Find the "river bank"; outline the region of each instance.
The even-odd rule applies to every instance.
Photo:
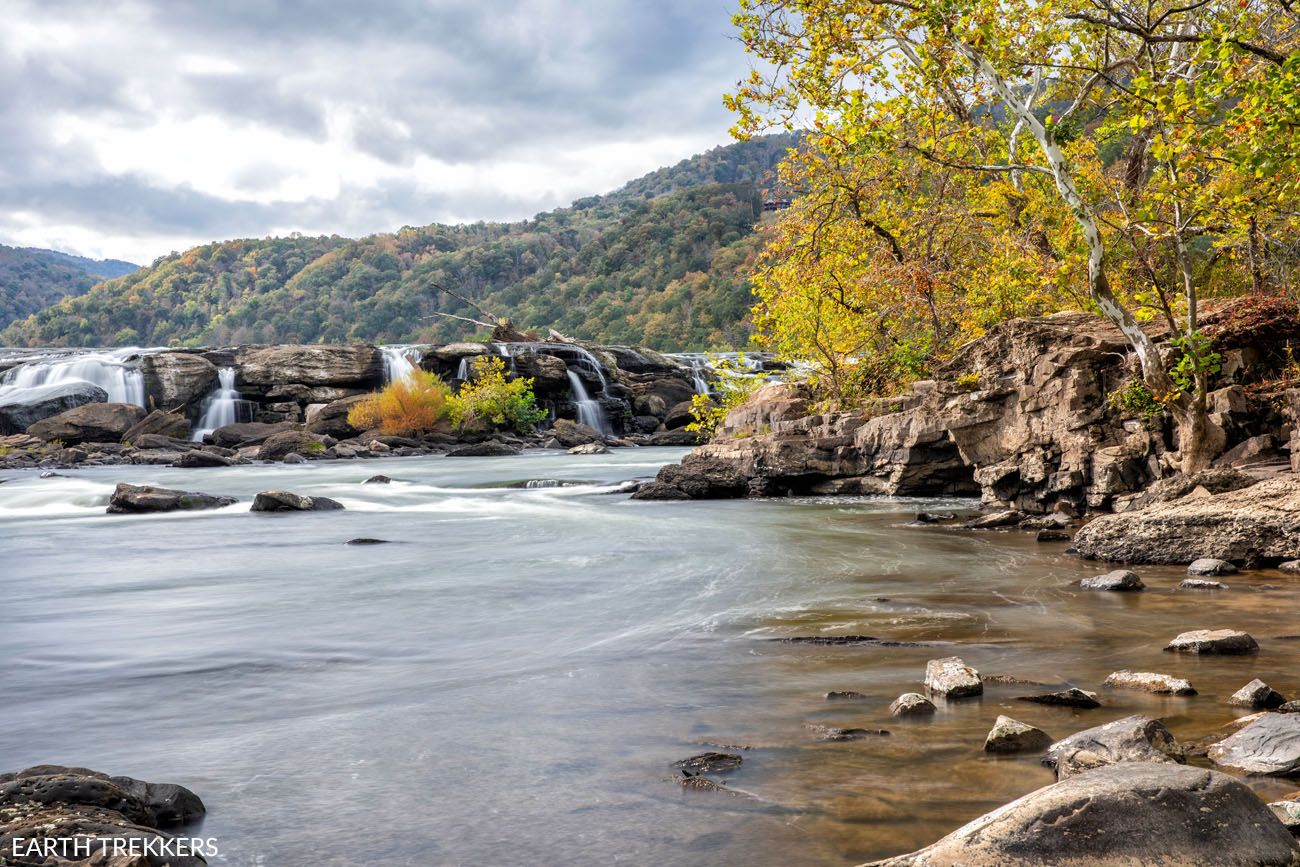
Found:
[[[681,451],[628,449],[591,457],[549,452],[497,458],[404,458],[192,469],[136,466],[81,469],[52,479],[24,470],[4,485],[0,524],[10,545],[9,626],[0,638],[11,720],[0,740],[5,771],[52,760],[188,786],[209,808],[196,836],[218,839],[221,864],[528,863],[855,863],[924,847],[971,819],[1054,779],[1035,754],[989,755],[981,747],[998,714],[1012,716],[1058,737],[1135,713],[1161,718],[1180,741],[1194,741],[1247,712],[1224,702],[1254,676],[1294,698],[1300,651],[1288,613],[1300,602],[1300,578],[1270,569],[1220,579],[1230,588],[1208,594],[1180,590],[1184,567],[1143,567],[1143,593],[1096,593],[1077,587],[1098,568],[1028,534],[912,525],[917,511],[977,515],[977,500],[807,497],[704,503],[646,503],[608,492],[627,479],[647,479]],[[930,718],[894,719],[888,707],[901,693],[921,691],[928,660],[957,655],[984,675],[1038,681],[1046,688],[991,678],[980,697],[944,703]],[[118,481],[213,491],[242,501],[214,512],[105,516],[108,495]],[[1261,645],[1256,656],[1196,657],[1162,651],[1175,634],[1199,627],[1247,630]],[[671,764],[709,749],[739,753],[744,763],[719,781],[751,796],[681,788]],[[271,487],[340,500],[345,511],[276,516],[248,512],[252,496]],[[1198,696],[1156,695],[1101,686],[1121,668],[1187,677]],[[1069,684],[1099,694],[1101,709],[1030,705],[1017,697]],[[890,736],[831,742],[813,727],[888,729]],[[771,639],[867,635],[902,643],[826,644]],[[1290,793],[1286,781],[1260,777],[1249,782],[1268,801]],[[589,483],[570,487],[509,487],[540,479]],[[859,692],[859,701],[828,702],[827,692]],[[360,484],[376,472],[394,479],[389,485]],[[348,546],[362,536],[389,544]]]

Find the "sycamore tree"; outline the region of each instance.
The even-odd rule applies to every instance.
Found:
[[[746,48],[763,63],[728,98],[741,137],[772,126],[809,129],[804,152],[786,163],[787,182],[803,195],[778,228],[759,278],[759,325],[775,343],[803,343],[842,366],[851,353],[885,379],[922,365],[996,319],[1086,303],[1117,326],[1135,351],[1145,385],[1178,422],[1180,466],[1188,473],[1205,467],[1223,446],[1223,434],[1207,421],[1205,391],[1218,361],[1200,330],[1200,300],[1241,291],[1281,291],[1293,285],[1300,220],[1300,9],[1289,0],[1111,2],[1107,0],[743,0],[735,20]]]

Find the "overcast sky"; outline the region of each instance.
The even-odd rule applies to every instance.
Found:
[[[116,3],[85,0],[5,0],[0,11],[0,242],[144,262],[210,240],[302,232],[356,236],[424,223],[519,219],[610,188],[727,140],[728,117],[720,97],[748,69],[742,49],[730,36],[731,0],[146,0]]]

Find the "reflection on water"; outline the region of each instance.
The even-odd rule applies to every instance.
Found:
[[[1051,780],[1032,758],[985,758],[979,745],[999,712],[1061,735],[1138,711],[1164,717],[1176,734],[1191,738],[1236,716],[1222,701],[1256,674],[1290,697],[1300,689],[1294,619],[1300,583],[1275,571],[1233,577],[1226,593],[1175,592],[1179,569],[1145,568],[1145,594],[1077,593],[1068,583],[1100,570],[1022,535],[903,527],[914,511],[968,505],[914,501],[797,501],[641,504],[608,492],[619,480],[648,476],[679,451],[628,450],[605,456],[531,455],[516,458],[420,459],[199,470],[141,467],[87,470],[48,480],[17,472],[0,489],[5,627],[0,632],[7,723],[0,732],[0,770],[51,761],[191,785],[211,807],[202,833],[219,838],[225,864],[755,864],[845,864],[920,847],[982,812]],[[994,686],[980,699],[943,704],[934,719],[893,721],[886,707],[900,693],[918,689],[927,658],[955,654],[986,672],[1098,690],[1105,675],[1121,667],[1187,676],[1202,694],[1190,699],[1101,690],[1103,709],[1083,711],[1015,702],[1034,687]],[[237,495],[244,503],[202,515],[104,516],[102,507],[117,480]],[[740,794],[680,790],[668,765],[708,744],[743,745],[744,765],[726,779]],[[1160,649],[1177,631],[1244,627],[1261,641],[1259,658],[1181,658]],[[245,511],[254,492],[275,486],[343,501],[344,513],[261,515]],[[855,634],[926,643],[921,646],[787,644],[771,637]],[[807,723],[889,729],[892,735],[842,743],[818,742]],[[509,487],[527,479],[578,480],[577,486]],[[829,690],[864,692],[863,702],[826,703]],[[385,538],[391,545],[344,546],[356,537]],[[358,484],[376,472],[393,477],[390,485]]]

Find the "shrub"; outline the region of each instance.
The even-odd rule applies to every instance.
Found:
[[[356,404],[349,410],[347,418],[350,425],[358,430],[368,430],[378,427],[386,434],[392,435],[425,433],[433,430],[448,416],[452,399],[449,387],[434,373],[416,371],[406,377],[401,378]]]
[[[981,386],[981,374],[974,372],[962,374],[957,376],[954,381],[956,385],[961,391],[968,392],[978,391]]]
[[[743,356],[734,360],[726,359],[716,362],[713,367],[717,378],[713,395],[697,394],[692,397],[691,414],[694,420],[686,426],[686,430],[700,433],[706,437],[712,437],[730,411],[747,401],[752,393],[766,381],[762,377],[753,375],[745,368]]]
[[[1150,420],[1164,412],[1165,407],[1150,391],[1140,377],[1134,377],[1127,382],[1124,387],[1113,392],[1107,397],[1107,403],[1119,412],[1138,416],[1144,420]]]
[[[504,360],[494,356],[475,359],[473,375],[448,402],[449,418],[456,427],[463,429],[486,426],[509,427],[520,433],[529,433],[542,421],[547,418],[547,412],[536,405],[532,378],[507,379]]]

